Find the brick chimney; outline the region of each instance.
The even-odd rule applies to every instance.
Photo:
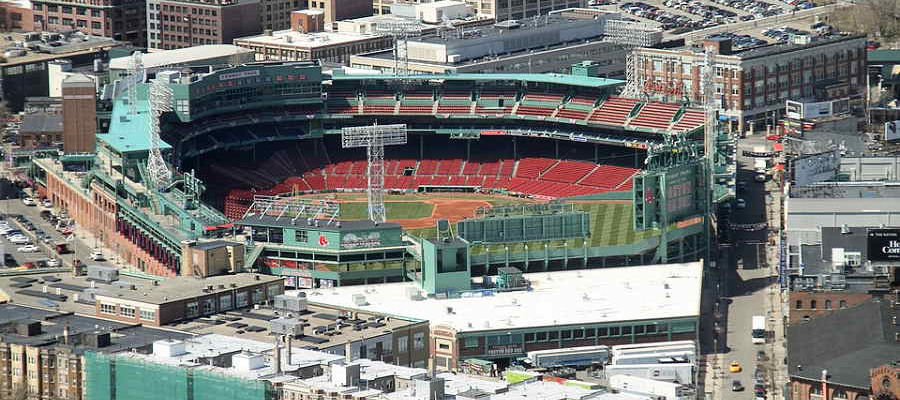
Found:
[[[300,10],[291,12],[291,30],[305,33],[320,32],[324,30],[324,12],[320,10]]]

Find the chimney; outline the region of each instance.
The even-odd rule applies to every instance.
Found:
[[[287,335],[287,340],[286,365],[290,366],[292,363],[292,336],[294,335]]]
[[[712,50],[712,55],[728,55],[732,54],[732,39],[730,38],[718,36],[714,36],[703,40],[702,44],[704,50],[708,49]]]
[[[70,329],[68,325],[65,325],[63,331],[63,343],[67,345],[69,344]]]
[[[822,381],[822,390],[823,398],[827,399],[828,397],[828,387],[827,383],[828,373],[826,369],[824,369],[823,368],[821,377]]]
[[[275,343],[275,352],[274,356],[275,372],[276,374],[280,375],[282,371],[281,364],[281,346],[282,336],[276,336]]]

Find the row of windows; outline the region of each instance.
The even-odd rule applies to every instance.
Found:
[[[178,13],[188,13],[189,10],[192,15],[198,15],[217,16],[217,10],[204,9],[200,9],[193,7],[189,8],[186,6],[170,6],[165,4],[161,7],[163,11],[172,11]],[[150,7],[160,11],[160,4],[151,4]]]
[[[826,299],[824,303],[825,309],[829,310],[833,309],[832,304],[832,300]],[[809,309],[817,309],[818,305],[817,300],[810,300],[809,305]],[[848,307],[848,304],[846,300],[839,300],[839,308],[843,309]],[[803,309],[803,300],[796,300],[795,305],[795,309]]]
[[[100,303],[100,313],[110,315],[118,315],[129,318],[135,318],[135,316],[139,314],[141,320],[151,321],[155,321],[156,311],[154,310],[141,309],[139,310],[132,306],[124,305],[119,305],[104,303]]]
[[[424,337],[425,337],[424,332],[418,332],[413,335],[414,347],[415,350],[423,350],[425,346],[425,342]],[[398,352],[400,353],[408,351],[408,336],[398,336],[397,340],[398,348]]]
[[[87,9],[83,7],[75,7],[75,14],[80,15],[87,15]],[[73,14],[73,7],[69,6],[62,6],[62,14]],[[47,6],[47,12],[59,12],[59,6],[52,4]],[[101,11],[92,9],[89,14],[93,17],[101,17]],[[33,10],[38,11],[43,11],[43,4],[33,4]]]

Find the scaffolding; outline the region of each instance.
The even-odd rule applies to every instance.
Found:
[[[519,204],[478,207],[475,211],[474,218],[484,218],[492,216],[525,215],[530,215],[553,214],[559,213],[574,212],[575,208],[573,203],[567,203],[557,201],[533,204]]]
[[[85,363],[84,370],[85,398],[93,400],[155,400],[159,399],[174,400],[273,400],[274,392],[268,382],[247,377],[231,376],[198,364],[182,365],[161,364],[144,359],[139,355],[115,355],[87,352],[84,357]]]

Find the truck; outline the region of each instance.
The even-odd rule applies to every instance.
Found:
[[[766,332],[766,323],[765,316],[753,316],[752,319],[752,332],[751,330],[752,342],[754,344],[764,344],[766,340],[767,333]]]
[[[609,360],[609,348],[606,346],[590,346],[542,350],[528,352],[526,362],[536,368],[569,367],[588,367],[597,364],[603,364]]]

